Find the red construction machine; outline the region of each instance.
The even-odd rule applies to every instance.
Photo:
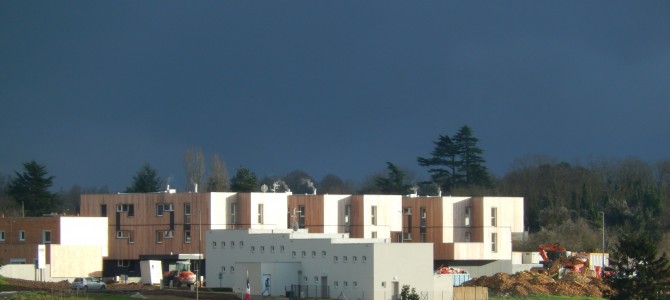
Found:
[[[567,271],[575,272],[581,274],[586,274],[589,269],[589,255],[582,253],[573,253],[568,256],[565,248],[557,244],[546,244],[538,246],[538,250],[543,260],[542,263],[545,269],[550,276],[555,276],[562,272]]]

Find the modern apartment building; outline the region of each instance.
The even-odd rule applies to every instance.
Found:
[[[144,260],[162,260],[164,268],[177,261],[179,254],[196,254],[206,258],[209,249],[203,235],[207,230],[232,229],[274,230],[296,229],[325,234],[344,234],[353,239],[378,239],[398,243],[432,243],[434,267],[442,265],[465,268],[474,275],[491,275],[498,272],[511,272],[511,243],[513,234],[523,232],[523,197],[404,197],[400,195],[293,195],[289,193],[167,193],[81,195],[81,214],[88,216],[106,216],[109,221],[109,254],[104,263],[104,276],[116,276],[120,275],[139,276],[139,261]]]
[[[102,258],[108,255],[107,218],[66,216],[54,215],[42,217],[0,217],[0,265],[11,264],[34,264],[37,269],[33,278],[25,278],[23,279],[60,280],[81,276],[102,276]]]

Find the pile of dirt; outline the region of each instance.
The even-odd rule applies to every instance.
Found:
[[[523,296],[545,294],[571,296],[585,296],[602,297],[612,294],[611,288],[600,279],[588,277],[578,273],[566,272],[560,280],[555,280],[548,275],[540,272],[523,271],[512,275],[504,273],[498,273],[492,276],[486,276],[478,277],[464,283],[463,286],[482,286],[487,287],[496,294],[505,295]]]

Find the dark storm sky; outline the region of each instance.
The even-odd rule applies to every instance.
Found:
[[[260,177],[302,169],[318,179],[329,173],[357,181],[374,172],[384,170],[386,160],[415,171],[419,177],[427,177],[424,169],[416,165],[416,156],[428,156],[439,134],[453,135],[464,123],[471,126],[492,172],[502,176],[518,158],[539,153],[570,162],[595,158],[622,158],[633,156],[650,162],[670,158],[670,4],[666,1],[338,1],[1,1],[0,10],[0,174],[12,174],[25,161],[33,159],[46,166],[58,187],[108,185],[112,192],[123,190],[145,161],[157,168],[161,177],[172,179],[172,186],[184,187],[182,157],[188,147],[201,147],[208,157],[218,152],[232,174],[238,166],[248,167]]]

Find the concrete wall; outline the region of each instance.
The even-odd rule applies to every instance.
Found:
[[[460,268],[466,270],[470,274],[472,278],[482,276],[490,276],[497,273],[501,272],[511,274],[513,273],[513,266],[511,260],[497,260],[493,261],[448,261],[443,264],[456,268]]]
[[[285,229],[288,221],[287,208],[287,198],[288,194],[284,193],[251,193],[250,198],[250,223],[252,229]],[[263,220],[262,224],[258,222],[259,204],[263,204]]]
[[[390,239],[392,231],[397,232],[402,230],[402,195],[363,195],[363,212],[364,238],[372,238],[372,233],[376,231],[377,238],[384,239]],[[372,225],[372,207],[377,206],[376,225]]]

